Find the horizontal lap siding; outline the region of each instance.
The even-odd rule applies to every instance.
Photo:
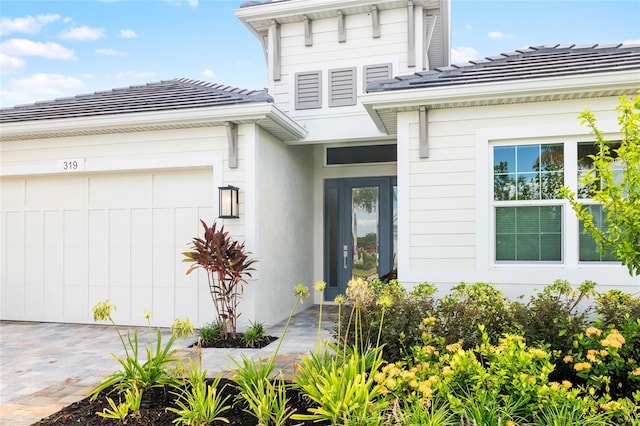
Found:
[[[457,122],[450,112],[429,111],[429,158],[419,159],[418,122],[410,123],[409,164],[410,175],[409,202],[410,206],[409,237],[410,263],[412,270],[423,271],[427,280],[429,271],[447,269],[454,265],[456,269],[468,269],[473,267],[475,256],[475,154],[474,138],[471,133],[473,127],[466,123]]]

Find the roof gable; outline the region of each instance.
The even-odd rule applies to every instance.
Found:
[[[246,103],[264,102],[273,103],[273,98],[264,90],[248,90],[190,79],[173,79],[157,82],[86,94],[0,109],[0,123],[69,118],[85,117],[185,109],[234,105]]]
[[[420,72],[407,76],[400,76],[393,79],[376,81],[368,85],[367,92],[381,92],[395,90],[448,86],[544,78],[640,69],[640,45],[596,45],[587,46],[559,45],[531,47],[500,55],[470,62],[466,64],[441,67],[425,72]]]

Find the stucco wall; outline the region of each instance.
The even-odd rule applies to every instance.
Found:
[[[310,147],[288,146],[262,130],[257,130],[255,152],[255,182],[256,232],[257,238],[255,255],[259,261],[256,265],[258,281],[252,287],[252,300],[255,306],[255,320],[269,324],[285,319],[294,305],[293,289],[296,284],[303,283],[310,287],[313,283],[313,261],[314,255],[313,238],[313,222],[322,217],[321,212],[314,211],[312,186],[313,170]],[[311,301],[307,300],[305,307],[309,306]]]

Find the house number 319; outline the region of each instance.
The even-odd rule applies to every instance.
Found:
[[[58,169],[62,172],[69,172],[84,171],[84,158],[81,159],[70,159],[58,160]]]

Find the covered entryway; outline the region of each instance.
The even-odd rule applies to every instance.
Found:
[[[372,279],[388,274],[396,267],[397,227],[397,186],[395,177],[373,177],[367,178],[332,179],[325,182],[325,279],[327,285],[325,296],[329,301],[339,294],[344,294],[348,281],[353,277],[361,277],[367,279]]]
[[[93,323],[91,308],[96,302],[108,298],[118,307],[115,320],[124,324],[144,324],[143,313],[151,310],[154,324],[168,325],[178,316],[189,315],[194,322],[199,320],[200,305],[206,306],[208,319],[210,302],[206,287],[187,280],[180,254],[200,231],[199,218],[209,221],[213,218],[215,186],[211,167],[130,172],[6,177],[1,179],[2,223],[2,319],[18,320]]]

